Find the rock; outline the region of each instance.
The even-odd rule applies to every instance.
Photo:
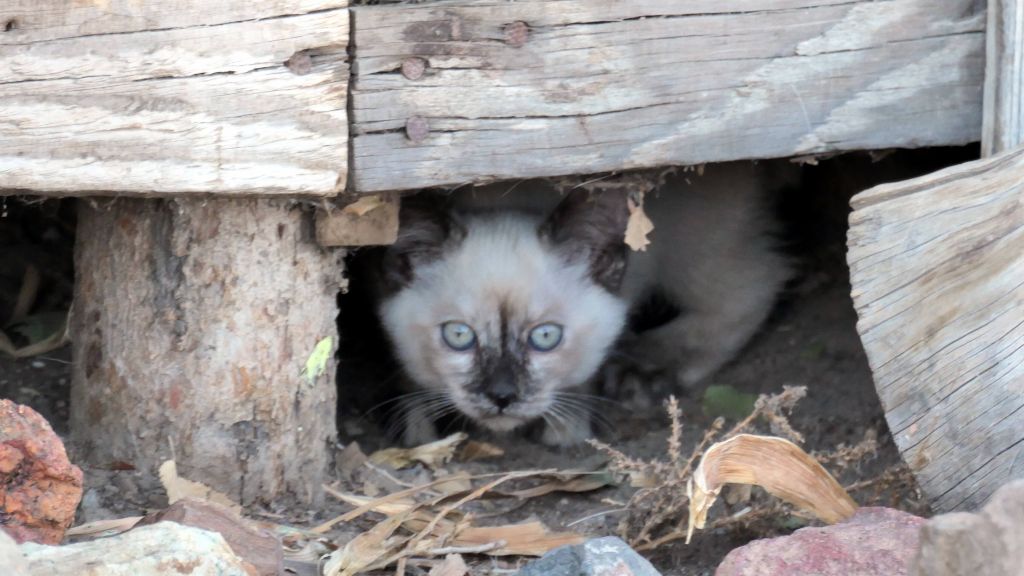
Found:
[[[5,576],[29,576],[28,565],[16,542],[2,530],[0,530],[0,568],[3,568]]]
[[[620,539],[614,536],[588,540],[583,544],[564,546],[552,550],[539,559],[527,564],[518,572],[516,576],[660,576],[659,572],[646,560]]]
[[[0,518],[4,518],[2,528],[18,542],[28,541],[55,544],[60,542],[66,529],[70,526],[82,494],[83,478],[81,470],[69,462],[62,442],[43,417],[32,409],[7,400],[0,400]]]
[[[235,513],[225,507],[209,502],[191,498],[185,498],[174,503],[164,510],[148,515],[139,522],[134,529],[163,521],[169,521],[218,533],[222,536],[235,554],[253,566],[259,576],[278,576],[283,570],[283,549],[278,539],[268,532],[254,528]]]
[[[729,553],[715,572],[715,576],[775,576],[798,575],[834,576],[873,575],[897,576],[909,574],[910,565],[918,546],[918,534],[924,519],[898,510],[868,507],[859,509],[849,520],[832,526],[803,528],[788,536],[758,540],[733,550]]]
[[[940,515],[927,521],[921,531],[921,545],[915,560],[913,574],[921,576],[957,576],[962,575],[983,576],[1019,576],[1024,574],[1024,478],[1005,485],[995,492],[981,511],[976,514],[961,512]]]
[[[31,576],[257,576],[256,569],[235,555],[220,534],[171,522],[162,522],[129,531],[116,536],[63,546],[48,546],[29,543],[21,545]]]

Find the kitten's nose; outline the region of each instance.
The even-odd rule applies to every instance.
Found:
[[[499,381],[491,386],[487,391],[486,395],[499,410],[503,410],[515,401],[518,395],[516,388],[511,382],[503,381]]]

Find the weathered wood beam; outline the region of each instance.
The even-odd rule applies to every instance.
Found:
[[[924,491],[938,511],[980,507],[996,488],[1013,478],[1024,477],[1024,221],[1024,146],[1012,151],[908,181],[876,187],[855,196],[850,221],[848,261],[860,333],[893,438]]]
[[[279,194],[315,196],[333,195],[343,188],[347,177],[347,51],[349,19],[346,0],[276,0],[272,2],[181,0],[175,2],[18,0],[0,6],[0,194],[19,191],[42,195],[93,195],[114,192],[137,195],[174,195],[198,193],[262,195]]]
[[[1010,149],[1024,142],[1024,0],[989,0],[986,42],[986,66],[982,147],[982,155],[989,156]]]
[[[840,150],[960,144],[980,139],[985,23],[984,6],[973,0],[891,0],[887,1],[811,0],[633,0],[450,0],[435,3],[353,7],[355,57],[352,82],[354,186],[359,191],[405,189],[483,180],[616,170],[647,166],[810,154]]]

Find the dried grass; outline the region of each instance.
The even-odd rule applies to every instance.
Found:
[[[610,469],[626,476],[637,490],[623,507],[625,512],[617,530],[620,536],[638,550],[650,550],[668,542],[686,537],[691,501],[687,488],[691,482],[698,462],[713,442],[726,440],[754,431],[756,424],[763,423],[772,433],[798,444],[803,442],[803,436],[792,428],[788,420],[789,413],[806,394],[805,387],[786,387],[779,394],[759,396],[750,414],[726,431],[724,418],[717,418],[707,429],[688,454],[684,457],[683,420],[677,401],[671,397],[666,405],[671,427],[664,458],[648,460],[634,458],[604,443],[592,440],[591,444],[611,457]],[[777,500],[762,497],[758,501],[740,502],[748,504],[734,515],[712,520],[710,527],[729,525],[748,525],[752,522],[784,513],[789,508]],[[838,454],[829,453],[826,463],[851,462],[872,449],[866,445],[842,449]]]

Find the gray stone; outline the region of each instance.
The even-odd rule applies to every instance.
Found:
[[[0,530],[0,568],[3,568],[3,574],[6,576],[29,576],[28,568],[28,564],[20,550],[18,545],[4,530]]]
[[[20,547],[32,576],[185,576],[257,576],[255,568],[237,557],[220,534],[171,522],[161,522],[128,531],[116,536],[62,546],[50,546],[27,543]]]
[[[928,521],[921,530],[921,545],[915,560],[913,574],[919,576],[1024,576],[1024,478],[1005,485],[995,492],[989,501],[978,514],[960,512],[940,515]]]
[[[614,536],[589,540],[581,545],[564,546],[551,551],[539,559],[527,564],[518,572],[516,576],[660,576],[659,572],[646,560],[620,539]]]

